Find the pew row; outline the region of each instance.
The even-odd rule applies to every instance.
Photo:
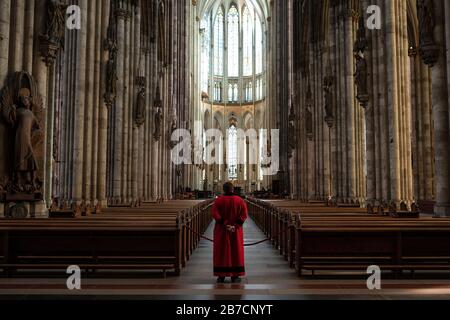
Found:
[[[65,272],[68,266],[77,265],[84,271],[99,273],[106,270],[122,272],[160,270],[165,277],[169,270],[178,276],[201,239],[198,235],[203,233],[211,222],[211,201],[190,203],[191,207],[174,202],[172,209],[169,203],[163,205],[160,211],[155,207],[151,210],[133,208],[105,210],[104,214],[81,218],[67,219],[0,220],[0,270],[4,276],[17,276],[23,274],[41,272]]]
[[[262,201],[255,199],[248,199],[249,211],[255,221],[271,240],[273,244],[288,261],[291,267],[296,269],[299,276],[306,270],[313,272],[342,270],[349,271],[365,271],[369,265],[377,265],[384,269],[399,273],[405,270],[429,270],[435,271],[450,270],[450,219],[437,219],[426,216],[414,219],[395,219],[387,216],[377,215],[369,215],[363,208],[336,208],[283,201]]]

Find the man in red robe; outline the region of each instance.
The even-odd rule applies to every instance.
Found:
[[[234,187],[232,183],[228,182],[223,185],[224,195],[215,200],[212,210],[212,217],[216,222],[214,232],[214,275],[218,277],[218,283],[224,283],[226,277],[231,277],[233,283],[238,283],[241,281],[240,276],[245,276],[244,249],[243,225],[248,216],[248,212],[246,204],[243,199],[234,194]]]

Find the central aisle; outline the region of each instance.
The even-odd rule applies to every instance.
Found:
[[[280,254],[274,248],[269,241],[260,244],[255,246],[245,247],[246,275],[243,279],[242,284],[259,284],[278,283],[283,280],[298,280],[294,271],[289,269],[288,264]],[[182,273],[179,281],[185,283],[200,284],[215,283],[216,279],[213,275],[213,245],[210,241],[202,240],[200,244],[187,264],[187,268]],[[253,243],[267,238],[263,233],[250,218],[244,225],[244,233],[245,243]],[[213,238],[214,223],[212,223],[205,234],[209,238]]]

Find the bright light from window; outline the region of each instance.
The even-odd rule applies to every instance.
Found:
[[[206,93],[208,93],[208,86],[210,70],[209,68],[210,64],[210,56],[211,38],[210,26],[208,17],[204,17],[206,18],[202,20],[201,33],[201,39],[202,43],[201,54],[201,90]]]
[[[257,16],[256,24],[255,29],[255,57],[256,55],[255,68],[256,68],[255,73],[258,74],[262,73],[262,40],[263,42],[262,33],[262,27],[261,22],[259,17]]]
[[[239,77],[239,14],[237,9],[235,5],[232,5],[228,13],[228,77]]]
[[[224,15],[221,7],[217,14],[215,23],[214,32],[215,41],[214,48],[214,57],[215,59],[214,64],[214,69],[215,75],[222,76],[223,74],[224,39]]]
[[[238,149],[237,151],[238,143],[237,128],[233,125],[229,128],[228,133],[228,150],[227,154],[228,174],[230,180],[236,180],[238,177]]]
[[[248,103],[264,99],[264,36],[262,19],[252,5],[247,0],[240,14],[240,7],[233,2],[229,6],[227,1],[223,1],[217,12],[207,14],[202,21],[200,30],[201,34],[200,40],[201,52],[201,89],[214,97],[215,103]]]
[[[244,76],[251,76],[253,73],[253,20],[248,7],[246,6],[244,10],[243,17],[243,51],[244,49],[243,56],[243,67],[244,71],[243,72]]]

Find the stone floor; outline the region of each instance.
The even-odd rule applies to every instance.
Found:
[[[212,244],[203,239],[180,278],[170,276],[165,279],[155,276],[120,279],[88,279],[82,278],[82,291],[70,291],[66,289],[65,279],[0,279],[0,299],[45,299],[49,298],[72,299],[189,299],[231,299],[250,300],[335,299],[450,299],[450,276],[437,279],[428,279],[424,275],[418,279],[395,280],[391,279],[382,280],[382,291],[369,291],[366,286],[366,277],[348,274],[320,275],[298,278],[293,270],[289,268],[287,263],[268,242],[255,246],[246,248],[246,261],[247,275],[241,284],[216,284],[212,272]],[[253,222],[249,221],[245,226],[245,242],[248,243],[264,239],[264,235]],[[212,227],[206,232],[211,237]]]

